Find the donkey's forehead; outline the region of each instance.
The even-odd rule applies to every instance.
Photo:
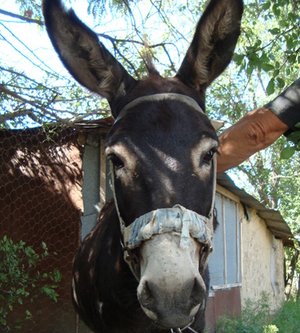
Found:
[[[150,75],[142,80],[138,81],[134,88],[126,94],[126,95],[119,99],[117,105],[113,106],[115,108],[119,111],[126,105],[132,101],[143,96],[146,96],[163,93],[176,93],[188,96],[194,99],[201,107],[204,111],[204,101],[196,90],[186,85],[175,77],[173,78],[164,78],[159,75]]]
[[[107,145],[112,145],[121,141],[127,144],[131,142],[138,145],[146,143],[151,145],[160,146],[168,146],[173,149],[183,146],[188,146],[192,147],[204,138],[210,138],[216,142],[217,136],[206,115],[198,109],[190,106],[182,101],[171,100],[156,101],[151,103],[145,102],[141,102],[129,109],[114,125],[107,139]]]

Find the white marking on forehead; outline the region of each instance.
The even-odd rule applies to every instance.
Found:
[[[181,170],[182,170],[183,167],[181,163],[175,158],[167,154],[160,150],[155,147],[151,147],[153,151],[154,151],[165,166],[172,171],[177,172]]]

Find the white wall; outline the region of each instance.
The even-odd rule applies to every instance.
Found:
[[[278,308],[284,299],[284,257],[282,241],[275,238],[267,228],[263,220],[258,217],[254,209],[248,209],[249,221],[245,217],[241,206],[240,208],[241,224],[241,258],[242,284],[241,293],[242,307],[245,303],[246,299],[256,300],[260,298],[262,292],[268,293],[270,301],[270,307],[274,309]]]

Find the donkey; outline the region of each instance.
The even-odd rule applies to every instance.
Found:
[[[103,208],[96,226],[83,241],[75,257],[73,272],[73,302],[81,318],[95,333],[148,333],[192,331],[203,332],[205,325],[204,319],[209,283],[207,260],[211,247],[213,228],[213,205],[215,189],[216,167],[215,157],[218,146],[218,139],[214,129],[204,112],[205,91],[214,79],[220,75],[230,62],[240,31],[240,23],[243,10],[243,0],[210,0],[198,24],[191,44],[175,77],[163,78],[153,66],[149,65],[147,77],[141,80],[134,79],[99,41],[97,35],[81,22],[72,10],[66,10],[61,0],[44,0],[43,9],[47,30],[54,47],[65,66],[79,83],[108,100],[115,122],[107,136],[105,152],[111,166],[112,187],[114,199]]]

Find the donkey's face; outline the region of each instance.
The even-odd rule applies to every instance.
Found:
[[[214,176],[212,161],[218,145],[217,137],[215,131],[204,113],[182,100],[181,96],[193,96],[194,91],[186,87],[177,79],[163,79],[159,77],[151,77],[139,85],[150,87],[157,89],[156,93],[149,98],[139,100],[137,104],[125,111],[117,120],[107,138],[106,153],[113,166],[115,196],[121,216],[127,226],[141,216],[157,209],[172,207],[177,204],[204,216],[209,216],[214,189],[212,185]],[[203,276],[208,248],[207,244],[201,244],[191,237],[187,247],[180,246],[181,238],[178,231],[153,235],[149,240],[143,242],[138,249],[134,247],[135,254],[139,259],[139,276],[138,299],[146,314],[163,327],[184,327],[191,323],[200,306],[204,307],[205,303],[206,288]],[[138,84],[133,93],[137,96],[146,96],[139,93],[141,88]],[[158,96],[158,100],[150,101],[153,96]]]
[[[154,72],[142,81],[135,81],[105,48],[94,33],[81,23],[72,11],[66,11],[59,0],[44,1],[44,14],[47,28],[53,44],[66,67],[77,80],[91,90],[107,98],[116,121],[108,136],[106,144],[106,155],[111,162],[116,206],[125,236],[123,240],[138,259],[138,268],[132,268],[139,280],[137,295],[144,312],[159,325],[169,328],[182,327],[190,324],[200,308],[204,309],[207,292],[203,276],[210,242],[209,232],[212,227],[211,220],[206,218],[211,212],[214,188],[214,169],[212,160],[218,145],[215,132],[204,112],[204,96],[206,88],[228,66],[240,31],[240,21],[242,13],[242,0],[212,0],[198,23],[192,43],[176,76],[167,80]]]
[[[182,84],[178,79],[165,79],[158,76],[153,76],[138,84],[131,93],[135,96],[144,96],[135,105],[135,98],[133,105],[118,117],[106,140],[106,155],[113,165],[115,177],[115,189],[118,205],[127,226],[141,215],[156,209],[170,207],[179,204],[200,214],[207,216],[210,210],[212,195],[212,158],[217,148],[218,142],[216,134],[206,115],[202,112],[196,100],[201,103],[195,92]],[[190,96],[192,103],[194,98],[197,109],[180,97]]]

